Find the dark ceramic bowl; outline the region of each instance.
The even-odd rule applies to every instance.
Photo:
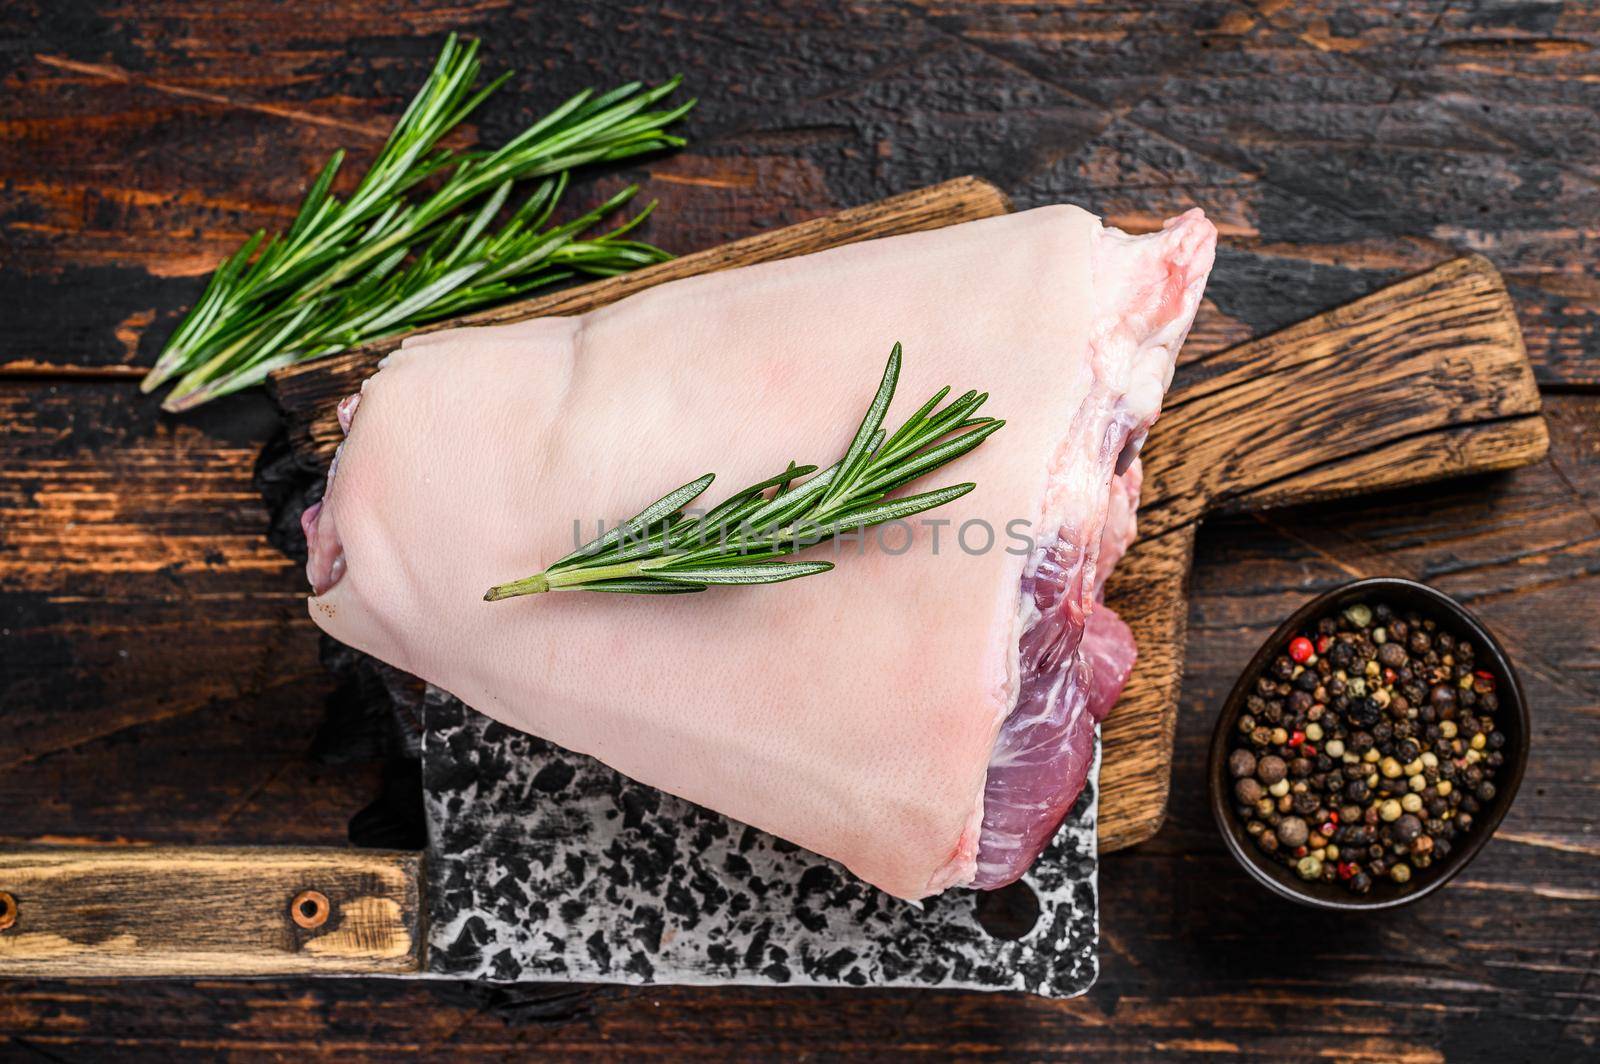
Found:
[[[1355,581],[1311,600],[1284,622],[1255,654],[1228,698],[1215,726],[1209,754],[1209,796],[1214,817],[1230,853],[1254,879],[1281,896],[1312,907],[1340,911],[1384,909],[1411,903],[1439,889],[1470,863],[1497,828],[1514,799],[1525,772],[1530,733],[1527,702],[1515,672],[1503,648],[1481,622],[1457,602],[1431,587],[1407,579],[1380,577]],[[1354,895],[1340,882],[1303,881],[1293,870],[1273,861],[1256,846],[1233,808],[1232,783],[1226,765],[1238,719],[1256,680],[1294,636],[1306,632],[1323,616],[1337,613],[1358,602],[1387,604],[1397,612],[1415,611],[1434,620],[1457,637],[1470,639],[1478,649],[1477,664],[1494,676],[1501,707],[1495,713],[1496,728],[1505,735],[1504,763],[1495,775],[1496,797],[1477,814],[1473,828],[1463,839],[1454,840],[1450,856],[1417,873],[1403,886],[1383,879],[1365,896]]]

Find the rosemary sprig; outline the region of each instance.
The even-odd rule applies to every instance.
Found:
[[[509,71],[479,89],[478,41],[461,42],[451,34],[428,78],[351,196],[345,201],[329,194],[345,154],[337,151],[317,179],[287,233],[256,233],[214,273],[201,298],[174,333],[140,388],[146,392],[179,377],[163,407],[179,411],[258,382],[275,368],[404,331],[417,324],[489,304],[577,274],[611,275],[668,257],[651,246],[621,239],[642,215],[610,234],[586,241],[579,236],[634,195],[632,188],[573,223],[541,231],[562,191],[568,170],[587,163],[615,160],[685,143],[663,130],[688,112],[695,100],[667,110],[648,110],[678,87],[679,78],[648,90],[634,82],[599,96],[581,92],[494,152],[456,153],[436,145],[510,76]],[[499,231],[488,230],[517,180],[551,176]],[[430,194],[416,196],[416,186],[438,173],[446,176]]]
[[[881,383],[843,458],[825,470],[792,464],[782,473],[737,492],[700,517],[689,516],[684,509],[710,487],[715,475],[705,475],[665,495],[643,511],[532,576],[490,588],[483,597],[489,601],[560,590],[661,594],[701,591],[712,585],[746,585],[775,583],[832,570],[831,562],[775,560],[846,533],[910,517],[962,497],[976,486],[971,482],[891,499],[890,493],[971,451],[1006,423],[975,414],[989,396],[972,390],[940,409],[951,388],[942,388],[890,436],[881,427],[896,387],[902,363],[901,344],[894,344]]]

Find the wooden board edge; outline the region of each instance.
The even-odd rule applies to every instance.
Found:
[[[390,975],[421,973],[425,966],[427,922],[423,904],[424,856],[416,852],[294,847],[13,846],[0,849],[0,977],[151,976]]]
[[[1345,476],[1347,470],[1359,465],[1362,475],[1370,475],[1375,463],[1386,469],[1381,490],[1397,490],[1461,476],[1502,472],[1541,462],[1549,452],[1549,432],[1542,414],[1535,413],[1496,421],[1465,424],[1397,439],[1378,449],[1348,456],[1296,473],[1289,484],[1267,484],[1242,495],[1220,501],[1212,513],[1227,514],[1331,501],[1374,490],[1355,475]]]
[[[1167,814],[1178,707],[1186,657],[1187,591],[1197,527],[1190,524],[1148,539],[1137,539],[1107,580],[1106,599],[1132,629],[1139,655],[1121,697],[1101,725],[1101,771],[1099,791],[1098,835],[1100,852],[1109,853],[1146,841],[1159,831]]]
[[[1312,501],[1536,461],[1545,453],[1536,427],[1511,437],[1504,424],[1542,409],[1510,298],[1492,265],[1476,256],[1446,263],[1265,337],[1244,342],[1182,367],[1147,446],[1140,526],[1154,531],[1197,521],[1208,512]]]

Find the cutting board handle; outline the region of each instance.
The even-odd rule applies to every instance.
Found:
[[[1517,467],[1542,458],[1548,443],[1538,393],[1509,295],[1495,267],[1479,255],[1450,262],[1341,307],[1181,367],[1145,451],[1145,485],[1139,519],[1141,536],[1155,536],[1196,521],[1207,512],[1261,509],[1413,484],[1466,472]]]

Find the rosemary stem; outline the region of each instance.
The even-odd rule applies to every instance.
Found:
[[[593,567],[541,572],[530,577],[491,588],[484,596],[485,601],[496,601],[507,598],[574,588],[607,580],[635,578],[655,569],[662,568],[678,560],[675,556],[668,555]]]

